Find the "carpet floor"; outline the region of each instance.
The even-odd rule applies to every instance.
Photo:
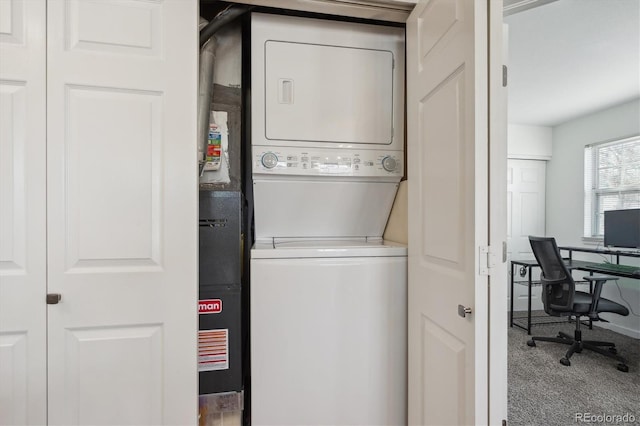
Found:
[[[564,366],[559,363],[569,346],[547,342],[537,342],[537,347],[528,347],[525,342],[530,338],[525,331],[515,327],[509,328],[508,335],[509,344],[508,365],[508,407],[509,425],[574,425],[582,423],[593,425],[629,424],[640,425],[640,341],[605,329],[594,326],[593,330],[583,327],[583,339],[615,342],[619,354],[625,358],[630,371],[626,373],[616,370],[617,361],[588,350],[572,355],[571,366]],[[574,327],[573,323],[536,325],[532,329],[532,335],[555,337],[560,330],[573,336]],[[578,417],[582,414],[582,422]]]

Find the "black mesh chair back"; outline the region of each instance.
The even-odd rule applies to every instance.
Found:
[[[541,268],[542,298],[544,309],[547,314],[556,316],[567,315],[571,312],[573,308],[575,289],[575,283],[568,269],[563,261],[555,240],[553,237],[536,237],[530,236],[529,239],[534,255]]]
[[[597,314],[604,312],[615,313],[628,316],[629,312],[626,307],[608,299],[601,297],[602,286],[606,281],[618,279],[616,277],[596,276],[583,277],[595,286],[590,293],[576,291],[576,285],[570,272],[563,260],[554,238],[550,237],[535,237],[529,236],[530,244],[536,259],[541,269],[542,299],[545,312],[550,315],[575,317],[575,329],[573,337],[561,330],[556,337],[534,336],[526,343],[531,347],[535,347],[537,341],[558,343],[569,345],[569,349],[560,361],[562,365],[571,366],[570,359],[574,353],[581,353],[585,348],[618,361],[617,369],[628,373],[628,367],[624,358],[618,355],[613,342],[582,340],[581,317],[587,317],[591,320],[601,320]]]

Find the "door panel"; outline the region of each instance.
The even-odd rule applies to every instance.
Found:
[[[420,145],[419,150],[420,154],[420,183],[425,191],[431,194],[440,193],[437,201],[426,196],[422,198],[421,210],[422,248],[422,260],[443,264],[463,272],[471,259],[465,258],[464,245],[466,239],[465,214],[464,208],[466,192],[473,189],[464,184],[466,171],[461,156],[468,152],[460,125],[464,123],[464,83],[465,75],[462,70],[458,70],[446,78],[442,85],[435,88],[422,99],[419,104],[420,115],[419,136],[422,140],[432,139],[448,142],[441,145],[435,143]],[[449,226],[441,226],[446,222]]]
[[[155,1],[73,1],[48,3],[48,280],[49,292],[62,294],[61,303],[49,306],[49,424],[196,424],[197,251],[196,101],[197,87],[197,2],[177,0]]]
[[[67,366],[66,376],[68,388],[66,405],[74,415],[73,422],[80,425],[95,424],[97,419],[104,424],[121,424],[124,418],[129,424],[146,425],[162,424],[162,387],[163,383],[162,358],[162,328],[159,324],[146,326],[84,327],[67,328],[65,335],[65,350]],[[114,375],[114,365],[118,373]]]
[[[95,87],[68,87],[65,94],[67,103],[67,136],[65,145],[68,182],[65,189],[67,195],[65,210],[68,221],[66,236],[66,267],[69,272],[98,268],[115,272],[128,267],[136,269],[160,267],[161,238],[161,195],[163,191],[162,172],[162,94],[158,93]]]
[[[160,57],[162,50],[162,28],[161,23],[163,8],[161,1],[153,1],[145,2],[134,0],[122,0],[117,2],[68,0],[68,30],[69,37],[66,43],[69,50],[79,50],[108,52],[118,54],[127,54]]]
[[[408,321],[409,343],[409,424],[461,425],[488,422],[487,380],[487,277],[479,274],[478,254],[480,246],[488,245],[488,178],[487,7],[483,2],[433,0],[419,2],[407,23],[408,133],[409,234],[409,312]],[[472,314],[463,318],[458,315],[458,305],[472,308]]]
[[[46,306],[44,302],[46,289],[46,224],[45,220],[46,172],[45,156],[46,150],[46,120],[45,73],[46,69],[45,34],[46,4],[44,0],[0,1],[0,417],[0,425],[46,424]]]

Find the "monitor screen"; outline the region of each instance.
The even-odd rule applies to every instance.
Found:
[[[624,210],[613,210],[604,212],[604,246],[627,248],[640,248],[640,209],[628,209]]]

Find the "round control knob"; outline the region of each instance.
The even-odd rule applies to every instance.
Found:
[[[397,162],[396,161],[393,157],[387,156],[382,161],[382,166],[385,171],[391,172],[395,170],[397,166]]]
[[[277,166],[278,160],[276,154],[269,152],[264,154],[261,158],[261,162],[264,167],[268,169],[271,169]]]

